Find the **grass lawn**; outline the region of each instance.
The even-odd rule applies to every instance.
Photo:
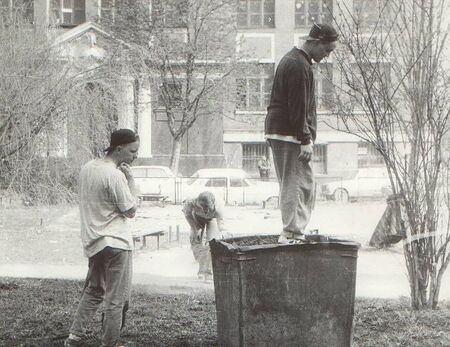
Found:
[[[198,292],[187,294],[158,294],[143,286],[135,286],[131,308],[127,317],[127,323],[123,334],[124,338],[135,342],[137,346],[217,346],[214,294],[212,291]],[[82,288],[81,281],[0,278],[0,346],[30,346],[30,338],[48,337],[67,334]],[[355,307],[354,332],[354,347],[385,346],[450,346],[450,304],[442,302],[440,310],[419,312],[410,310],[408,299],[392,300],[357,299]],[[100,314],[93,325],[94,333],[98,333],[100,326]]]

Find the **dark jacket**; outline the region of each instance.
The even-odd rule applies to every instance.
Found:
[[[317,120],[315,101],[315,89],[313,73],[311,66],[312,62],[305,52],[297,48],[292,48],[281,60],[276,70],[272,89],[270,102],[265,122],[265,135],[274,134],[279,135],[292,136],[303,144],[308,144],[315,141],[316,136]]]

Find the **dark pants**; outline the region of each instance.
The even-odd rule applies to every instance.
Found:
[[[132,252],[115,248],[107,247],[89,259],[89,269],[83,294],[77,309],[70,333],[81,337],[85,334],[89,327],[93,317],[102,302],[104,302],[104,313],[102,346],[114,346],[118,341],[122,324],[124,309],[128,303],[130,295],[132,272]]]
[[[280,187],[280,206],[283,226],[283,230],[281,234],[287,237],[291,237],[295,234],[302,234],[304,231],[310,219],[311,213],[314,203],[314,181],[312,169],[310,162],[301,161],[298,159],[301,149],[300,144],[283,141],[269,139],[268,142],[271,147],[274,161],[274,165]]]

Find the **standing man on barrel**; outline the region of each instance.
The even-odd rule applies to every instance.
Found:
[[[338,38],[338,34],[332,26],[325,24],[314,24],[308,36],[304,37],[306,41],[300,48],[294,47],[279,62],[274,79],[268,111],[265,122],[265,136],[272,149],[275,169],[280,186],[280,205],[283,227],[279,239],[279,243],[295,243],[305,241],[304,231],[310,219],[314,196],[314,181],[311,163],[314,142],[316,138],[317,122],[315,99],[315,85],[312,67],[313,61],[318,63],[327,56],[335,49]]]

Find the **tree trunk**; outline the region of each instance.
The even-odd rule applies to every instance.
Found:
[[[181,149],[181,145],[182,137],[178,138],[173,137],[173,140],[171,158],[170,163],[170,167],[173,173],[176,175],[178,174],[179,162]]]

